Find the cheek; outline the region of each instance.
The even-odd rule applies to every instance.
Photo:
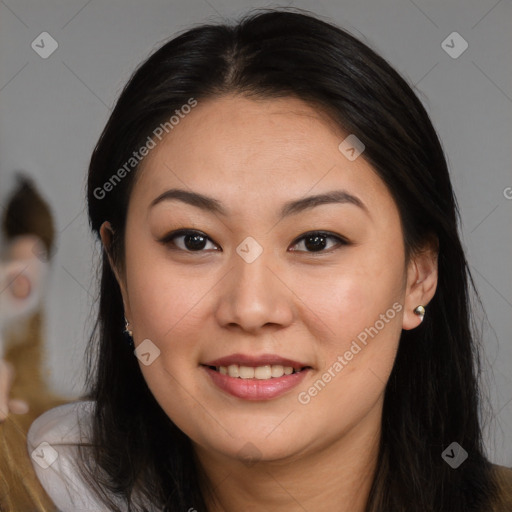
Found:
[[[319,311],[324,323],[316,322],[324,327],[316,333],[319,372],[317,377],[321,380],[311,392],[304,390],[311,396],[322,393],[323,397],[317,402],[322,413],[336,415],[335,411],[329,411],[329,403],[345,404],[345,413],[354,407],[354,400],[359,402],[358,407],[363,409],[376,399],[385,386],[392,368],[401,332],[403,306],[398,293],[391,294],[388,287],[362,286],[358,278],[352,276],[338,281],[338,286],[331,288],[328,301],[324,300],[324,310],[320,310],[321,295],[316,297],[316,305],[312,303],[310,307]],[[325,394],[322,389],[328,385],[329,389]]]
[[[337,438],[341,431],[346,432],[359,423],[372,411],[378,411],[394,362],[401,332],[402,304],[383,293],[379,300],[366,290],[362,292],[360,287],[352,287],[346,286],[338,298],[340,305],[336,310],[339,319],[334,335],[326,330],[323,337],[318,338],[318,350],[321,354],[319,371],[298,392],[298,401],[310,415],[315,417],[318,425],[322,425],[322,434],[327,438]]]
[[[190,269],[184,270],[178,265],[172,264],[152,241],[152,244],[141,244],[137,247],[132,248],[131,258],[127,258],[127,284],[132,321],[136,340],[147,338],[158,340],[162,343],[166,343],[173,338],[173,334],[181,329],[184,322],[191,321],[201,308],[201,301],[213,285],[211,273],[205,274],[204,269],[201,275]]]
[[[403,267],[400,256],[392,257],[376,250],[370,251],[366,250],[354,251],[341,263],[330,269],[323,269],[319,273],[303,272],[300,279],[295,279],[296,284],[294,290],[304,303],[303,313],[311,317],[311,324],[318,327],[318,339],[330,342],[332,348],[339,349],[373,324],[390,309],[386,324],[400,324],[396,309],[392,309],[393,304],[403,302]]]
[[[350,417],[357,418],[372,406],[382,394],[392,369],[401,332],[403,309],[403,270],[402,253],[391,247],[391,250],[356,251],[339,266],[322,279],[302,279],[302,296],[307,297],[308,310],[316,312],[314,325],[319,326],[316,334],[319,371],[314,381],[303,388],[302,403],[311,402],[308,406],[315,410],[317,414],[337,418],[341,421]],[[334,402],[340,407],[330,408]],[[312,286],[315,280],[319,286]]]

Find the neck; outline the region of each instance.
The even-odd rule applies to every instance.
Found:
[[[218,455],[196,446],[195,451],[203,476],[204,488],[213,489],[205,494],[209,512],[227,512],[271,510],[275,512],[303,512],[308,509],[317,512],[364,512],[375,473],[380,437],[381,405],[369,413],[367,417],[338,439],[310,452],[291,455],[285,459],[260,461],[252,465],[245,464],[239,460]]]

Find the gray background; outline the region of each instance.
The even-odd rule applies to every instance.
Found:
[[[512,187],[511,163],[512,89],[512,5],[510,0],[343,0],[331,0],[278,3],[225,0],[88,0],[0,0],[0,207],[4,207],[17,168],[31,174],[54,211],[58,236],[47,293],[46,332],[50,384],[59,392],[73,399],[83,390],[83,353],[93,321],[95,289],[94,266],[101,249],[89,233],[84,201],[86,168],[92,151],[117,96],[136,65],[171,35],[195,23],[235,17],[252,7],[272,7],[290,5],[308,9],[344,27],[382,54],[416,89],[440,135],[447,156],[461,210],[463,242],[488,317],[484,324],[484,390],[490,398],[493,413],[486,434],[486,444],[492,461],[512,466],[512,381],[511,375],[512,241],[511,231],[512,203],[506,187]],[[58,48],[47,60],[40,57],[30,45],[45,30],[58,42]],[[457,58],[449,57],[441,43],[455,30],[469,43],[468,49]]]

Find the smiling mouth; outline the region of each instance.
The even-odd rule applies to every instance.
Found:
[[[233,378],[246,379],[268,380],[302,372],[304,370],[312,368],[308,366],[300,368],[295,368],[291,366],[276,365],[248,366],[234,364],[227,366],[211,366],[209,365],[206,367],[219,373]]]

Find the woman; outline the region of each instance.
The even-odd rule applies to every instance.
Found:
[[[88,400],[53,410],[37,420],[30,431],[29,450],[46,439],[51,447],[62,443],[46,469],[34,465],[46,489],[61,509],[91,505],[108,510],[194,510],[211,512],[241,510],[295,510],[357,512],[510,510],[510,473],[489,463],[483,451],[479,420],[478,363],[468,307],[469,273],[457,230],[457,209],[442,148],[428,115],[409,86],[382,58],[343,30],[305,13],[269,11],[249,15],[236,26],[212,25],[194,27],[167,43],[138,68],[122,93],[92,156],[87,184],[90,224],[104,247],[97,329],[91,340]],[[72,480],[72,498],[61,498],[58,478]],[[79,427],[73,435],[60,435],[67,421]]]

